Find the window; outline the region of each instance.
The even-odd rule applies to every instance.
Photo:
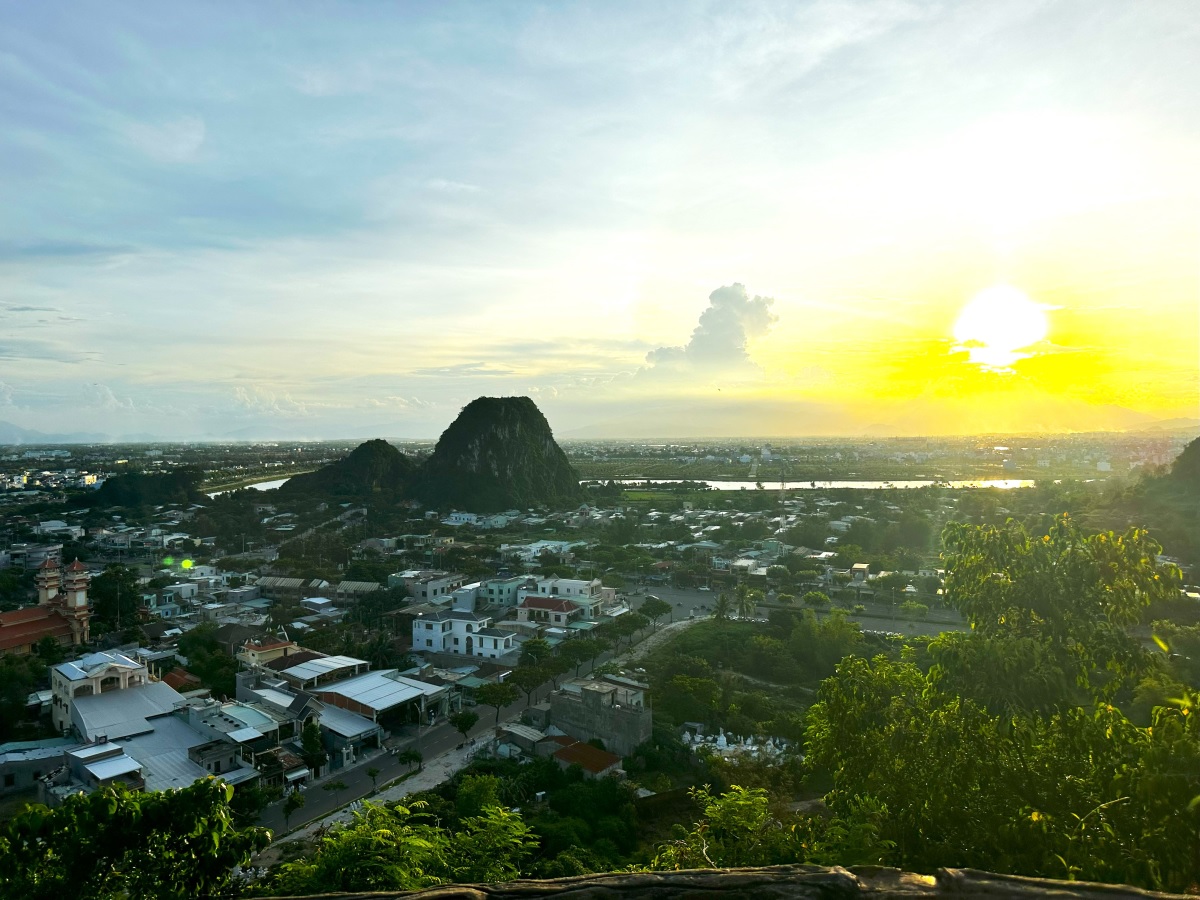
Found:
[[[454,636],[453,641],[454,646],[458,646],[459,644],[459,638]]]
[[[433,626],[432,623],[425,623],[425,628],[428,630],[432,630]]]
[[[427,647],[432,647],[433,643],[432,639],[427,639],[426,642]]]

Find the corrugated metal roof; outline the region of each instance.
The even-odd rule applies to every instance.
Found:
[[[397,674],[395,669],[369,673],[324,687],[323,692],[336,694],[361,704],[377,712],[389,709],[424,695],[432,696],[445,688],[406,678]]]
[[[100,760],[96,762],[85,765],[86,770],[101,782],[111,778],[141,770],[141,765],[134,759],[123,754],[112,758]]]
[[[364,717],[338,707],[330,705],[325,707],[318,716],[321,725],[339,735],[351,739],[378,731],[379,725]]]
[[[340,670],[364,665],[368,665],[367,661],[345,656],[327,656],[310,660],[282,670],[282,674],[304,681],[321,677]]]

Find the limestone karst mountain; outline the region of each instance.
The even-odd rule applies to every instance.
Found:
[[[412,460],[387,441],[375,438],[358,446],[346,457],[313,472],[292,477],[280,489],[288,494],[320,494],[332,497],[363,498],[382,494],[401,496],[416,467]]]
[[[430,506],[459,508],[481,512],[538,506],[563,507],[580,501],[583,497],[578,475],[555,440],[549,424],[534,402],[528,397],[481,397],[468,404],[441,436],[432,455],[413,481],[413,494]]]

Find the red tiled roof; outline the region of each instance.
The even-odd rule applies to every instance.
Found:
[[[527,596],[522,604],[522,608],[531,609],[541,609],[562,612],[571,612],[578,608],[575,604],[570,601],[563,598],[553,597]]]
[[[58,569],[59,567],[58,563],[53,558],[48,555],[41,565],[38,566],[38,570],[53,569]]]
[[[66,569],[69,572],[86,572],[87,568],[81,562],[77,557]]]
[[[200,684],[200,679],[196,676],[181,667],[177,666],[164,676],[161,680],[177,691],[188,689]]]
[[[620,757],[616,755],[586,743],[576,741],[570,745],[562,748],[554,753],[554,757],[570,765],[577,764],[587,771],[598,774],[621,762]]]
[[[70,639],[72,635],[70,624],[59,610],[44,606],[35,606],[0,614],[0,653],[33,644],[47,636],[60,640],[64,638]]]

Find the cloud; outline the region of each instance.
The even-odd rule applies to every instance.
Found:
[[[125,133],[128,140],[150,158],[163,163],[179,163],[191,161],[196,155],[205,140],[206,128],[204,120],[197,116],[184,116],[179,118],[155,124],[136,122],[126,126]]]
[[[515,370],[505,367],[482,362],[472,362],[438,367],[428,367],[415,370],[410,374],[417,376],[448,377],[509,375],[516,374]]]
[[[439,178],[435,178],[427,182],[427,187],[433,190],[448,193],[476,193],[482,190],[480,186],[468,183]]]
[[[81,362],[94,360],[100,355],[94,351],[75,349],[73,345],[67,342],[36,340],[23,337],[19,343],[8,343],[0,342],[0,360],[25,361],[43,363],[53,363],[76,364]]]
[[[84,386],[85,403],[93,409],[98,409],[110,412],[132,412],[136,408],[132,398],[119,398],[108,385],[97,383],[92,383]]]
[[[366,398],[361,405],[369,409],[394,409],[405,410],[428,409],[433,408],[435,404],[414,397],[394,396],[386,396],[379,398]]]
[[[133,247],[129,245],[82,241],[58,240],[34,240],[32,241],[0,241],[0,262],[46,259],[63,260],[117,256],[133,252]],[[39,310],[44,308],[38,307],[6,307],[13,310]]]
[[[10,385],[4,382],[0,382],[0,407],[11,407],[15,406],[14,397],[14,388]]]
[[[702,313],[689,341],[685,346],[659,347],[646,355],[647,366],[639,372],[727,372],[740,370],[747,373],[760,371],[749,355],[747,348],[749,340],[766,336],[778,318],[771,311],[774,299],[756,295],[752,300],[742,284],[734,284],[714,290],[709,297],[710,305]]]
[[[278,394],[260,387],[247,388],[239,386],[234,389],[235,402],[252,414],[267,414],[291,416],[309,416],[309,410],[307,404],[292,399],[289,394]]]

